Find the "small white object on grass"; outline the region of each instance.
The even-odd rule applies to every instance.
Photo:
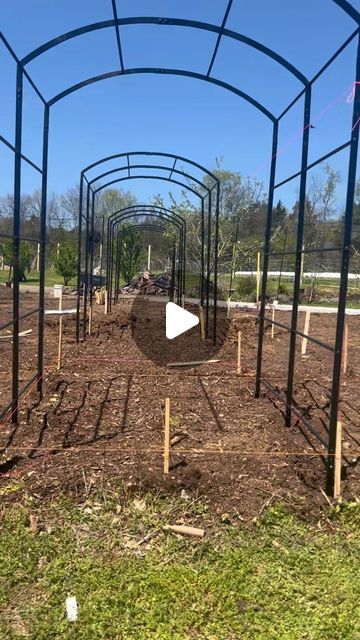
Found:
[[[76,596],[71,596],[67,598],[66,599],[66,603],[65,601],[67,617],[68,621],[73,622],[77,621],[78,610]]]

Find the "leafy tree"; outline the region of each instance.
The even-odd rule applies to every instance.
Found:
[[[26,277],[25,272],[31,270],[31,265],[34,258],[34,247],[31,242],[22,241],[20,242],[19,261],[19,281],[26,281]],[[0,244],[0,253],[4,259],[4,263],[10,267],[8,274],[8,280],[10,281],[14,266],[13,249],[13,244],[12,240],[8,240]]]
[[[52,261],[56,273],[63,278],[65,287],[77,275],[77,246],[73,243],[67,242],[60,244],[58,254],[57,251],[53,254]]]
[[[127,232],[122,235],[121,246],[121,256],[120,267],[121,273],[126,282],[129,282],[134,275],[140,270],[141,264],[143,257],[143,250],[139,235],[135,230],[127,230]],[[122,228],[123,231],[128,228],[125,224]]]

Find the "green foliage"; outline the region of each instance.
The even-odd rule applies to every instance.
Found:
[[[207,516],[206,506],[198,500],[185,504],[174,499],[156,498],[152,495],[126,496],[118,489],[96,494],[79,506],[66,499],[45,503],[28,498],[23,505],[16,503],[2,510],[0,536],[0,637],[10,640],[27,637],[31,640],[69,640],[75,637],[81,640],[151,640],[306,640],[357,640],[360,621],[359,607],[360,583],[357,567],[360,550],[359,536],[348,537],[358,528],[360,504],[342,508],[335,533],[313,528],[299,520],[280,504],[270,508],[248,530],[238,523],[212,522],[206,537],[201,541],[176,537],[161,530],[164,524],[180,520],[202,525]],[[70,624],[65,615],[65,598],[74,594],[78,602],[78,621]],[[29,514],[35,514],[44,529],[38,534],[30,533]],[[152,535],[146,544],[139,544],[148,533]],[[346,523],[342,524],[341,513],[346,513]]]
[[[140,270],[143,257],[143,250],[139,234],[133,230],[127,230],[125,234],[122,234],[121,247],[121,256],[120,267],[121,273],[126,282],[129,282],[134,275]],[[121,230],[123,231],[128,228],[125,224]]]
[[[77,275],[77,246],[73,243],[65,242],[59,245],[59,252],[55,248],[52,257],[52,263],[56,273],[63,278],[66,287],[72,279]]]
[[[232,297],[237,300],[252,302],[256,302],[256,275],[245,276],[237,277],[235,284],[235,295]],[[269,279],[267,283],[267,298],[277,298],[277,295],[286,295],[289,293],[288,289],[284,283],[280,283],[279,287],[278,281]]]
[[[19,262],[20,281],[26,281],[25,271],[30,272],[32,262],[34,258],[34,246],[32,243],[25,241],[20,241]],[[10,281],[14,264],[13,251],[13,243],[10,239],[0,243],[0,255],[3,256],[5,264],[11,268],[8,272],[8,280]]]

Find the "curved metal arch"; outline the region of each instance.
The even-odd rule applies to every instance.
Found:
[[[175,168],[170,168],[165,166],[159,165],[154,165],[136,164],[129,167],[128,165],[110,170],[100,175],[93,179],[93,181],[89,182],[90,186],[102,178],[115,173],[122,171],[126,171],[130,169],[151,169],[168,170],[174,173],[181,175],[192,180],[203,188],[209,192],[209,188],[202,182],[190,174],[182,171]],[[101,187],[93,191],[94,195],[101,189]],[[164,177],[167,181],[172,182],[172,178],[168,178]],[[213,188],[217,185],[215,183],[212,188]],[[132,178],[129,175],[128,178]],[[147,176],[150,178],[153,176]]]
[[[100,188],[106,188],[111,185],[120,182],[128,180],[137,179],[151,179],[155,180],[157,179],[165,181],[169,181],[169,179],[163,176],[159,176],[137,175],[135,176],[127,176],[113,180],[105,184]],[[193,193],[200,198],[204,198],[200,194],[186,184],[176,180],[171,179],[170,182],[177,184],[187,189]],[[94,194],[98,193],[99,189],[94,192]]]
[[[87,166],[81,173],[83,175],[96,166],[115,159],[124,157],[137,156],[147,156],[151,157],[153,156],[170,158],[177,161],[185,162],[197,168],[205,173],[211,177],[216,183],[220,182],[218,178],[204,166],[188,158],[174,154],[167,153],[163,152],[150,151],[134,151],[130,152],[126,152],[118,154],[114,154],[103,158]],[[171,170],[170,166],[169,168],[170,172]]]
[[[309,82],[302,72],[279,54],[261,43],[249,37],[232,30],[224,29],[220,26],[200,21],[174,18],[164,18],[145,16],[147,17],[131,17],[105,21],[89,24],[66,33],[50,40],[32,51],[23,58],[21,62],[24,66],[50,49],[56,47],[64,42],[87,33],[102,29],[129,25],[150,24],[158,26],[177,26],[198,29],[223,35],[247,45],[259,51],[269,57],[282,66],[305,85]],[[338,4],[349,4],[344,0],[333,0]]]
[[[147,205],[139,204],[134,205],[129,205],[117,211],[112,213],[108,218],[109,221],[119,213],[134,211],[134,213],[137,213],[137,209],[143,211],[143,215],[151,215],[151,213],[147,213],[146,209],[148,208],[155,211],[159,213],[159,217],[161,217],[161,213],[164,212],[172,216],[177,221],[186,225],[186,220],[181,216],[175,212],[168,208],[164,207],[160,205],[146,204]]]
[[[92,77],[75,84],[61,92],[48,101],[49,108],[70,94],[96,82],[120,76],[136,74],[147,74],[174,75],[194,78],[200,80],[219,86],[239,96],[249,103],[265,115],[270,121],[275,122],[276,118],[266,107],[246,93],[230,84],[218,79],[210,77],[206,75],[187,70],[150,67],[142,67],[109,72]]]

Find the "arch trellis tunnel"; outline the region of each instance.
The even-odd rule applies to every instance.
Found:
[[[62,100],[81,89],[107,79],[137,74],[171,75],[200,80],[230,92],[254,107],[264,116],[272,131],[267,216],[263,256],[263,268],[256,384],[256,397],[260,395],[262,386],[285,402],[286,414],[286,425],[290,426],[293,414],[318,438],[315,427],[293,402],[296,338],[303,333],[298,329],[299,301],[302,257],[308,250],[304,245],[305,208],[308,171],[345,150],[348,154],[348,168],[343,238],[340,246],[331,249],[341,252],[341,276],[335,342],[332,346],[308,337],[333,354],[333,362],[328,436],[327,491],[331,494],[334,472],[334,461],[339,405],[343,338],[352,225],[352,217],[357,164],[360,106],[360,67],[359,36],[360,14],[347,0],[329,0],[329,4],[338,7],[354,22],[355,30],[312,78],[308,78],[303,72],[274,50],[252,38],[226,27],[233,0],[228,1],[221,25],[172,17],[137,16],[118,18],[116,0],[111,0],[112,14],[110,19],[74,29],[44,43],[20,59],[1,32],[0,40],[16,67],[15,137],[13,142],[0,135],[0,144],[5,146],[14,157],[13,233],[1,236],[12,239],[13,263],[12,320],[1,324],[0,329],[12,327],[12,378],[11,401],[0,408],[0,419],[11,413],[12,422],[17,422],[19,399],[34,382],[41,395],[43,387],[44,363],[45,260],[47,234],[47,198],[50,113]],[[263,339],[265,327],[273,320],[266,315],[266,304],[269,261],[274,252],[272,246],[272,217],[274,198],[277,189],[295,178],[299,179],[298,209],[296,224],[296,246],[292,254],[295,260],[295,274],[290,325],[276,323],[290,335],[287,381],[286,389],[274,389],[263,374]],[[204,292],[204,272],[209,282],[210,271],[208,267],[211,221],[215,221],[212,251],[217,251],[217,221],[219,209],[219,182],[214,183],[216,194],[214,203],[207,184],[197,184],[195,172],[179,170],[178,163],[198,168],[206,175],[211,175],[203,167],[184,158],[167,154],[148,154],[174,160],[167,179],[162,175],[131,175],[131,170],[142,166],[142,162],[136,162],[131,166],[132,153],[125,153],[103,159],[81,171],[79,226],[79,275],[81,264],[81,254],[85,245],[85,259],[86,284],[84,311],[86,319],[86,300],[91,288],[93,257],[93,235],[97,193],[106,186],[132,179],[165,179],[193,191],[198,196],[204,222],[202,227],[207,255],[202,264],[202,293],[208,306],[208,290]],[[89,77],[66,88],[47,100],[31,78],[27,65],[59,47],[64,43],[98,31],[115,33],[119,58],[119,68]],[[357,43],[357,50],[354,60],[352,120],[347,140],[309,164],[309,146],[312,124],[312,92],[315,84],[351,43]],[[122,28],[131,25],[140,25],[144,28],[153,25],[166,29],[182,27],[196,33],[206,32],[215,35],[216,43],[209,55],[209,65],[203,73],[186,69],[144,66],[131,68],[125,67],[121,36]],[[245,46],[275,63],[299,84],[299,92],[280,114],[276,115],[254,97],[224,79],[213,75],[214,66],[221,42],[225,40]],[[302,107],[300,167],[299,172],[279,181],[277,177],[278,137],[284,117],[299,103]],[[20,246],[23,240],[40,243],[40,278],[38,306],[25,314],[20,311],[19,284],[20,275],[19,260]],[[24,81],[29,84],[43,110],[42,161],[40,165],[24,153],[23,138],[24,107],[23,103]],[[41,206],[38,237],[26,237],[21,231],[21,212],[22,174],[24,164],[37,172],[41,177]],[[23,318],[38,315],[37,371],[20,388],[19,377],[19,328]],[[85,174],[111,158],[126,158],[126,165],[90,178]],[[128,173],[96,188],[96,181],[124,170]],[[149,162],[144,168],[151,171],[163,171],[164,165]],[[216,317],[216,285],[214,281],[214,316]],[[185,267],[185,253],[182,254],[183,275]],[[85,243],[82,227],[85,220]]]
[[[79,231],[78,258],[78,291],[80,288],[82,222],[85,218],[85,247],[89,247],[89,251],[85,251],[84,323],[83,334],[85,336],[87,296],[90,292],[90,304],[92,300],[92,290],[91,281],[93,268],[94,250],[94,242],[89,243],[89,237],[93,237],[97,195],[106,188],[130,180],[158,180],[172,183],[193,194],[200,202],[201,222],[201,256],[200,279],[200,304],[205,307],[206,332],[209,336],[210,284],[213,269],[213,303],[212,336],[216,341],[217,301],[217,268],[220,183],[218,178],[204,166],[185,157],[163,152],[134,151],[116,154],[102,158],[83,169],[80,176]],[[126,163],[122,166],[103,171],[95,176],[87,177],[95,168],[118,159],[125,159]],[[80,296],[78,292],[77,314],[77,339],[79,339]],[[126,173],[125,176],[115,178],[104,183],[98,182],[117,173]],[[155,171],[155,174],[133,175],[133,170]],[[107,229],[107,236],[109,239],[110,227],[108,222]],[[182,279],[182,290],[185,285],[185,278]],[[206,176],[210,184],[204,181],[204,176]],[[154,164],[154,158],[161,159]],[[197,177],[200,171],[202,179]],[[167,171],[168,175],[160,174]],[[171,216],[176,217],[174,211]],[[138,158],[143,158],[142,163]]]

